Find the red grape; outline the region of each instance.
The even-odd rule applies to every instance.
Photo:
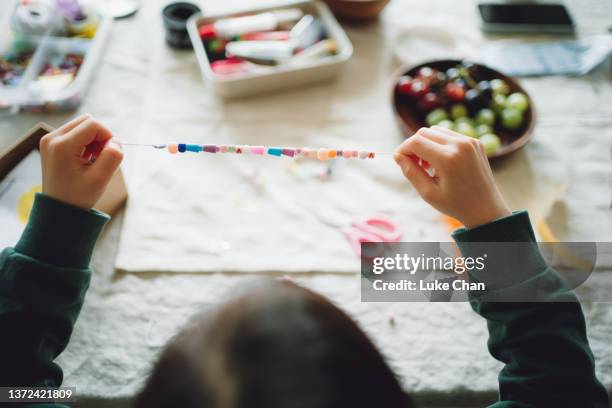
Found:
[[[439,97],[435,94],[431,92],[427,92],[421,99],[419,103],[420,107],[424,110],[426,111],[430,111],[436,108],[440,105],[440,101]]]
[[[464,87],[454,82],[449,82],[445,87],[445,92],[449,99],[456,102],[460,102],[464,100],[466,91]]]
[[[408,76],[409,75],[404,75],[399,78],[397,85],[398,91],[402,94],[410,94],[411,92],[412,81],[412,77]]]
[[[413,97],[420,98],[429,92],[429,87],[423,82],[417,79],[417,80],[412,81],[411,86],[410,93]]]

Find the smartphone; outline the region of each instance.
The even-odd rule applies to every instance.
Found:
[[[489,32],[518,33],[562,33],[566,34],[575,32],[575,26],[573,20],[566,7],[562,4],[523,2],[502,3],[498,2],[483,2],[478,4],[478,7],[482,21],[481,27],[483,31]]]

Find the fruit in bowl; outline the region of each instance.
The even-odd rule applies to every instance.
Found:
[[[444,60],[427,63],[408,69],[403,69],[398,72],[392,98],[395,111],[400,126],[408,137],[424,126],[442,126],[471,137],[478,138],[483,142],[487,155],[491,158],[500,157],[518,149],[528,141],[534,122],[533,108],[529,97],[516,81],[486,66],[463,61]]]

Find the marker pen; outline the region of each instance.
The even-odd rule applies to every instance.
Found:
[[[289,59],[293,56],[295,49],[295,44],[291,41],[239,41],[235,42],[229,42],[226,46],[226,54],[228,58],[235,57],[264,64],[275,64]]]
[[[221,37],[230,38],[251,32],[260,31],[270,31],[276,29],[280,24],[297,20],[303,16],[303,10],[296,8],[277,10],[258,14],[217,20],[213,23],[199,27],[199,32],[202,39],[209,39],[217,37]]]
[[[326,39],[320,41],[313,45],[294,55],[288,62],[291,64],[298,64],[316,58],[318,58],[337,53],[338,49],[336,41],[332,39]]]
[[[261,32],[257,32],[247,33],[239,36],[236,40],[243,41],[285,41],[290,39],[290,31],[263,31]]]

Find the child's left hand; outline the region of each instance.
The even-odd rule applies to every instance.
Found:
[[[91,209],[101,196],[114,173],[119,166],[123,158],[120,144],[114,140],[111,132],[89,115],[82,115],[43,137],[40,142],[43,178],[43,193],[60,201],[85,209]]]

